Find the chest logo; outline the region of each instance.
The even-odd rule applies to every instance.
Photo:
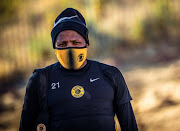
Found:
[[[78,57],[78,61],[81,62],[83,60],[84,56],[84,54],[79,54]]]
[[[83,96],[85,92],[83,87],[78,85],[76,86],[74,86],[71,91],[72,96],[76,98],[79,98]]]
[[[93,82],[101,78],[96,78],[94,79],[90,79],[90,82]]]

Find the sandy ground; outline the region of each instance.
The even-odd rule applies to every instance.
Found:
[[[138,125],[140,130],[144,131],[161,131],[159,130],[168,131],[179,131],[180,129],[180,90],[180,61],[176,61],[174,62],[169,64],[156,66],[155,67],[141,68],[134,69],[125,73],[125,77],[133,99],[132,103],[135,113]]]
[[[130,70],[123,73],[133,99],[132,103],[138,125],[140,131],[161,131],[159,130],[168,131],[179,131],[180,129],[180,82],[180,60],[178,60],[168,64],[164,64],[148,67],[135,67]],[[1,111],[0,116],[0,131],[18,131],[19,122],[25,89],[26,88],[20,88],[20,89],[13,91],[8,92],[0,97],[1,101],[0,102]]]

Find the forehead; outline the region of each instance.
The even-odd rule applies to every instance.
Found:
[[[80,34],[73,30],[67,30],[60,32],[57,36],[57,40],[60,39],[58,40],[69,39],[80,39],[84,40],[84,39]]]

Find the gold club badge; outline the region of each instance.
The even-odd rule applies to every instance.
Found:
[[[79,98],[83,96],[85,92],[83,87],[81,86],[77,86],[79,85],[75,86],[74,86],[71,91],[72,96],[76,98]]]
[[[46,131],[46,126],[43,124],[38,124],[37,127],[37,131]]]
[[[81,62],[84,58],[84,54],[79,54],[78,57],[78,62]]]

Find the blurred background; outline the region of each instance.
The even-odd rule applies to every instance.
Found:
[[[90,45],[88,52],[88,58],[112,65],[117,66],[123,74],[133,99],[132,103],[137,121],[138,126],[140,131],[158,131],[162,130],[167,131],[176,131],[180,130],[180,52],[180,0],[90,0],[25,0],[0,0],[0,40],[1,44],[0,49],[0,131],[18,131],[19,123],[25,91],[26,84],[34,69],[44,67],[57,61],[52,46],[50,33],[53,27],[54,21],[58,14],[66,8],[71,7],[78,9],[82,13],[86,20],[89,29]]]

